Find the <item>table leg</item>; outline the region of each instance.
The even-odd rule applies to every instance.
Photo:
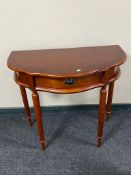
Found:
[[[45,148],[45,142],[44,133],[42,121],[42,117],[40,107],[39,97],[37,92],[35,90],[32,94],[33,103],[34,105],[34,109],[36,120],[38,131],[40,139],[41,146],[44,151]]]
[[[98,147],[102,146],[101,145],[102,136],[103,132],[104,121],[104,117],[106,102],[106,87],[102,87],[100,91],[100,100],[99,109],[98,124]]]
[[[111,107],[113,95],[114,83],[115,82],[112,82],[109,84],[108,97],[106,108],[106,120],[107,122],[110,118]]]
[[[19,85],[22,97],[25,109],[26,115],[27,120],[29,121],[29,125],[32,126],[32,122],[31,117],[29,105],[27,97],[26,91],[24,86]]]

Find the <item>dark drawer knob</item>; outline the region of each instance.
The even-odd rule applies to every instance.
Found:
[[[68,78],[64,80],[64,83],[68,85],[76,84],[75,83],[75,79],[71,78]]]

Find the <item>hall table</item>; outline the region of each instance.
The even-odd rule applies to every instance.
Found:
[[[85,91],[96,88],[100,88],[100,99],[98,121],[98,148],[101,144],[103,130],[104,120],[104,115],[106,111],[106,120],[110,119],[110,114],[113,92],[114,82],[119,78],[120,74],[120,70],[119,66],[125,62],[126,58],[126,54],[119,45],[110,45],[108,46],[85,47],[75,48],[69,48],[38,50],[12,51],[8,59],[8,67],[14,71],[14,78],[17,84],[19,85],[25,108],[27,118],[29,122],[30,126],[32,126],[32,121],[26,92],[25,88],[29,88],[32,92],[32,96],[38,132],[42,149],[45,149],[45,140],[40,107],[39,97],[37,91],[42,91],[54,93],[64,94],[68,94],[77,93]],[[107,86],[109,85],[108,96],[106,103]]]

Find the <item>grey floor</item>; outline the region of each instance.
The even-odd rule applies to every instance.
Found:
[[[97,138],[96,140],[97,132],[97,107],[92,107],[76,108],[70,109],[67,108],[51,110],[47,110],[43,113],[47,146],[46,151],[42,151],[41,152],[35,122],[32,128],[29,128],[28,123],[23,118],[24,114],[23,110],[2,110],[0,113],[0,175],[109,175],[131,175],[131,108],[123,108],[121,107],[112,109],[112,117],[109,122],[105,122],[104,130],[103,143],[101,148],[96,148]],[[32,114],[34,119],[33,112]]]

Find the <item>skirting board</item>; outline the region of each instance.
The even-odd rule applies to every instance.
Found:
[[[58,112],[58,110],[61,111],[59,110],[70,111],[68,112],[73,111],[88,110],[90,110],[95,109],[95,110],[99,108],[99,105],[93,104],[89,104],[85,105],[77,105],[61,106],[47,106],[43,107],[42,105],[41,110],[43,113],[44,111],[47,112],[52,112],[52,113],[57,110]],[[17,107],[15,108],[0,108],[0,114],[5,113],[3,114],[9,113],[7,114],[11,113],[15,113],[24,112],[24,107]],[[131,104],[112,104],[112,110],[117,110],[121,109],[130,111],[131,113]],[[31,112],[33,112],[33,107],[30,108]]]

